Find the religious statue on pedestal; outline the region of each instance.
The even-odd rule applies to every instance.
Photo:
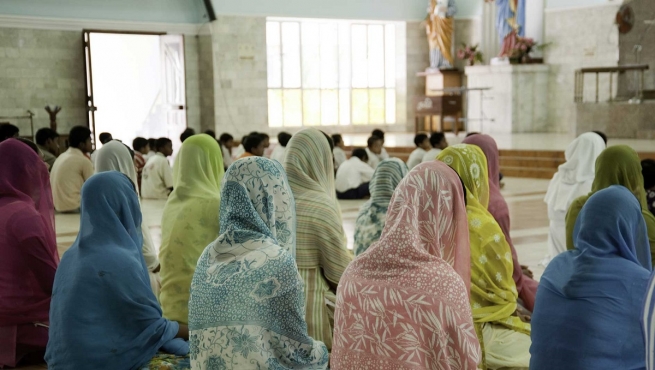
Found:
[[[525,37],[525,0],[484,0],[487,1],[496,1],[497,11],[496,27],[501,45],[501,49],[500,56],[508,56],[515,45],[518,37]]]
[[[430,51],[430,66],[428,70],[451,69],[454,63],[452,50],[454,26],[454,22],[453,18],[457,10],[454,0],[430,0],[426,22],[426,30]]]

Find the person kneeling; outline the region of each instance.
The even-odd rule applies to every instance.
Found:
[[[345,162],[338,168],[336,176],[336,190],[338,199],[361,199],[370,196],[369,187],[369,183],[375,171],[367,164],[369,157],[364,149],[359,148],[354,150],[350,159]]]

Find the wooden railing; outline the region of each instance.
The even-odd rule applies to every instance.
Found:
[[[599,78],[600,74],[609,73],[609,101],[613,101],[612,90],[613,92],[613,73],[624,73],[630,71],[634,71],[639,74],[638,85],[635,98],[640,100],[643,98],[644,78],[644,72],[650,68],[645,64],[643,65],[627,65],[612,67],[602,67],[584,68],[580,69],[575,72],[575,81],[574,102],[584,102],[584,80],[585,74],[596,74],[595,82],[595,102],[599,103]]]

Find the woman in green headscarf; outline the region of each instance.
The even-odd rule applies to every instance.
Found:
[[[224,171],[221,149],[215,140],[206,134],[190,136],[183,144],[174,164],[174,189],[168,199],[164,209],[162,223],[162,245],[159,255],[161,266],[161,286],[160,300],[164,317],[184,324],[188,323],[188,306],[191,283],[198,260],[205,248],[218,237],[219,230],[220,189]]]
[[[595,169],[595,178],[592,187],[591,193],[577,199],[571,204],[566,217],[566,241],[568,250],[574,249],[573,234],[574,227],[579,213],[590,196],[599,191],[614,185],[622,185],[632,192],[638,200],[641,206],[643,216],[647,227],[652,261],[655,265],[655,217],[648,211],[647,201],[640,159],[636,151],[630,147],[625,145],[619,145],[610,147],[604,150],[596,160]]]
[[[513,263],[511,250],[498,223],[487,209],[489,201],[489,189],[488,172],[486,156],[478,146],[462,144],[449,147],[438,154],[437,159],[447,164],[460,176],[466,191],[467,212],[471,257],[471,302],[473,318],[484,353],[485,366],[490,369],[509,368],[528,368],[530,359],[529,349],[531,344],[530,335],[531,328],[528,318],[518,304],[518,293],[513,277]]]

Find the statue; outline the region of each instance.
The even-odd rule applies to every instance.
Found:
[[[457,11],[454,0],[430,0],[427,19],[426,30],[430,51],[430,65],[429,70],[435,70],[452,68],[454,63],[453,59],[452,50],[454,23],[453,17]]]
[[[50,128],[55,131],[57,131],[57,126],[56,115],[61,111],[61,107],[59,106],[51,106],[49,105],[45,107],[45,109],[48,113],[50,118]]]
[[[525,0],[496,0],[497,12],[496,27],[501,45],[501,49],[500,56],[508,56],[515,45],[518,37],[525,37]],[[495,1],[493,0],[485,0],[488,1]]]

